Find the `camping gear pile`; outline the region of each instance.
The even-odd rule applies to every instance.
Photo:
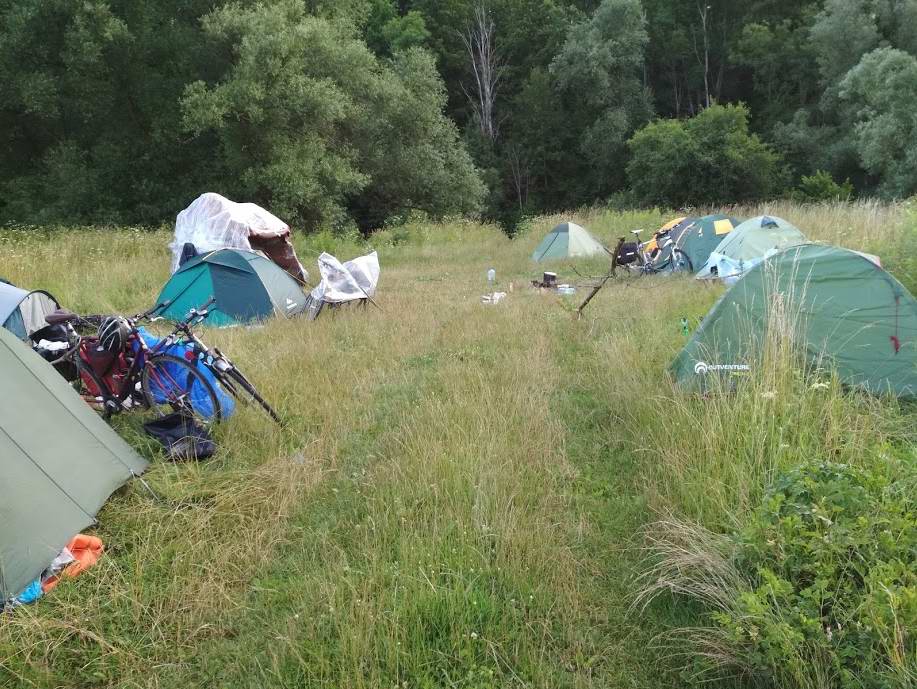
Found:
[[[5,477],[0,483],[0,610],[32,602],[65,577],[75,576],[96,561],[102,552],[101,540],[78,532],[93,523],[101,506],[115,490],[144,472],[148,464],[92,410],[111,411],[103,404],[86,404],[91,399],[106,401],[100,389],[90,389],[100,380],[114,390],[142,350],[175,357],[177,373],[168,379],[182,380],[192,364],[215,391],[223,419],[232,413],[234,402],[222,388],[229,384],[234,395],[244,393],[269,410],[268,405],[219,350],[196,351],[201,342],[168,342],[160,353],[159,339],[120,316],[106,321],[127,323],[115,354],[102,346],[102,336],[80,335],[74,327],[77,316],[63,310],[53,295],[40,290],[28,291],[0,280],[0,370],[6,386],[0,400],[0,437]],[[273,317],[290,317],[306,313],[313,319],[325,309],[349,303],[373,302],[381,272],[376,252],[344,262],[324,252],[318,259],[321,282],[308,294],[302,289],[309,277],[291,246],[289,226],[263,208],[209,193],[201,196],[177,216],[174,241],[170,245],[173,275],[161,290],[155,309],[143,317],[160,316],[181,323],[197,313],[205,325],[224,327],[254,324]],[[162,445],[166,458],[174,460],[203,459],[215,453],[214,440],[195,415],[205,417],[189,388],[184,396],[191,400],[194,416],[181,409],[144,424],[145,431]],[[220,380],[213,379],[211,366],[219,367]]]
[[[345,304],[364,304],[373,300],[380,275],[380,269],[377,251],[343,263],[330,254],[323,252],[318,259],[318,267],[322,278],[318,286],[312,290],[306,302],[306,308],[310,320],[317,318],[325,307],[336,308]]]
[[[216,446],[209,432],[189,414],[183,411],[179,411],[164,417],[145,423],[143,427],[146,433],[158,441],[164,449],[166,458],[173,461],[188,460],[202,460],[210,457],[216,452]]]

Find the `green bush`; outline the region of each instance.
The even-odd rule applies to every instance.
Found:
[[[743,105],[729,106],[715,105],[689,120],[659,120],[648,125],[636,133],[627,143],[633,156],[627,167],[627,175],[636,199],[643,205],[677,207],[688,205],[716,205],[765,199],[778,194],[784,188],[785,172],[779,155],[748,130],[749,111]]]
[[[740,592],[733,608],[713,614],[724,640],[753,676],[769,678],[768,684],[786,687],[828,686],[855,689],[890,689],[917,680],[917,474],[912,457],[905,461],[882,456],[860,468],[826,461],[810,463],[780,476],[749,526],[740,533],[736,566],[753,583],[751,589]]]
[[[843,184],[838,184],[827,171],[820,170],[809,176],[803,176],[797,189],[793,191],[792,196],[796,200],[802,202],[847,201],[853,196],[854,190],[852,184],[848,178]]]

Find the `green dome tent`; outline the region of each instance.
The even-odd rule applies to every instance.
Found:
[[[59,304],[53,296],[41,290],[31,291],[24,290],[4,281],[0,281],[0,325],[13,333],[22,340],[27,340],[32,333],[46,325],[45,316],[59,308]]]
[[[8,332],[0,327],[0,374],[4,382],[4,394],[0,396],[0,454],[3,474],[0,487],[0,603],[19,593],[40,575],[72,537],[94,522],[94,517],[109,496],[132,477],[141,474],[147,465],[79,396],[51,366]]]
[[[212,298],[216,301],[210,306],[210,314],[203,324],[214,326],[230,326],[266,319],[272,316],[290,316],[298,314],[305,308],[306,298],[298,283],[280,267],[260,254],[238,249],[220,249],[194,258],[182,265],[163,288],[157,300],[157,304],[168,304],[158,315],[175,320],[183,319],[191,308],[199,308]]]
[[[691,263],[691,269],[695,271],[706,262],[712,252],[719,244],[740,222],[734,218],[720,214],[693,219],[691,223],[684,223],[677,226],[669,233],[675,246],[660,252],[653,263],[660,264],[671,260],[671,248],[677,248],[686,254]]]
[[[807,238],[800,230],[785,220],[772,216],[758,216],[740,224],[723,239],[697,273],[697,279],[720,278],[732,283],[771,253],[808,242]]]
[[[776,302],[781,312],[789,314],[791,331],[810,363],[833,368],[843,383],[877,393],[890,392],[902,397],[917,397],[917,301],[896,279],[867,258],[855,252],[828,246],[811,244],[789,248],[759,263],[730,289],[711,310],[670,368],[679,384],[690,389],[704,390],[720,376],[755,375],[755,353],[761,350]]]
[[[584,257],[602,255],[606,253],[604,247],[584,228],[572,222],[567,222],[557,226],[545,236],[532,255],[532,260],[538,262],[551,259]]]

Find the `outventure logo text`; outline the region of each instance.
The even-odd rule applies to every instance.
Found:
[[[750,366],[747,364],[710,364],[700,361],[695,364],[694,369],[695,374],[700,375],[705,375],[712,372],[728,371],[729,372],[746,372],[750,371]]]

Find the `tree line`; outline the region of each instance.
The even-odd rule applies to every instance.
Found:
[[[419,211],[434,216],[481,213],[510,225],[521,216],[597,202],[680,205],[745,201],[788,193],[816,196],[857,193],[894,198],[917,193],[917,0],[157,0],[0,0],[0,221],[161,223],[206,189],[261,203],[300,227],[370,230]]]

